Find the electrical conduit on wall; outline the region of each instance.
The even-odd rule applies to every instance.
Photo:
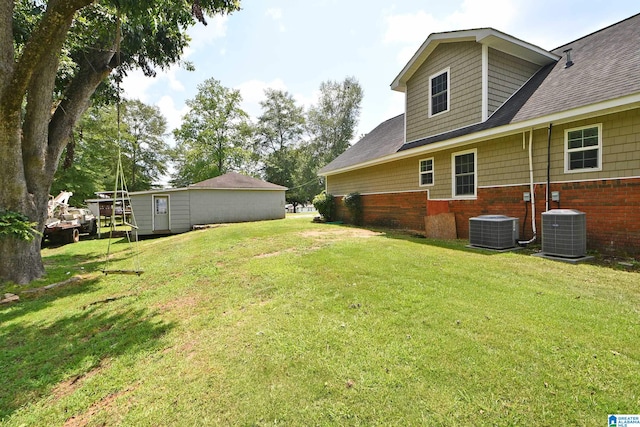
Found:
[[[533,138],[533,127],[529,131],[529,164],[530,186],[530,195],[532,211],[532,226],[533,236],[531,240],[525,241],[519,241],[518,244],[524,246],[534,242],[537,237],[536,221],[535,220],[536,216],[535,205],[534,178],[533,173],[533,152],[532,148]],[[523,146],[524,144],[526,132],[523,132]]]

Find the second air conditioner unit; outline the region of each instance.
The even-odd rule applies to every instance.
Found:
[[[542,213],[542,254],[570,258],[576,258],[586,256],[586,214],[577,210],[565,209],[554,209],[546,212]]]

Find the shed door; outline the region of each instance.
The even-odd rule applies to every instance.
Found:
[[[159,196],[153,195],[154,203],[154,212],[153,231],[170,231],[169,222],[169,196]]]

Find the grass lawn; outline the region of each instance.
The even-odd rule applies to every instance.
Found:
[[[139,258],[145,272],[142,276],[100,275],[107,240],[92,240],[42,251],[49,274],[33,288],[79,275],[83,279],[47,291],[25,294],[21,288],[4,284],[0,291],[21,293],[21,302],[0,307],[0,426],[199,425],[286,426],[535,425],[606,425],[608,414],[640,414],[640,274],[591,265],[569,265],[517,253],[496,253],[465,249],[465,242],[442,242],[338,225],[314,224],[307,215],[283,220],[229,225],[139,243]],[[112,268],[132,268],[128,244],[114,243]]]

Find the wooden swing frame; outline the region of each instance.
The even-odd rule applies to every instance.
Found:
[[[137,246],[138,242],[138,228],[133,210],[131,206],[126,183],[122,164],[121,141],[121,108],[120,83],[118,79],[117,84],[117,99],[116,103],[117,117],[117,127],[118,157],[112,204],[108,245],[105,257],[105,265],[101,272],[106,276],[110,274],[133,275],[140,276],[144,271],[140,268],[139,263]],[[130,270],[124,269],[109,269],[110,248],[115,228],[116,212],[116,206],[118,199],[118,194],[121,194],[121,199],[123,218],[123,225],[131,228],[135,233],[135,239],[132,245],[130,230],[125,231],[130,249],[133,249],[134,268]],[[120,66],[120,52],[121,30],[120,12],[118,9],[117,20],[116,49],[117,61],[117,65]],[[127,200],[131,209],[130,216],[130,222],[127,221],[126,214]]]

